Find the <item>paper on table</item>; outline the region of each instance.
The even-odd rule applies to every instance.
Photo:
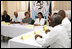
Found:
[[[6,23],[6,25],[10,25],[10,23]]]
[[[32,33],[26,34],[23,36],[21,36],[22,40],[24,40],[29,39],[34,37],[34,34],[40,34],[44,31],[42,29],[40,30],[38,30]]]
[[[36,31],[35,31],[32,33],[26,34],[23,36],[21,36],[21,40],[26,40],[34,37],[35,34],[42,34],[43,32],[43,30],[41,29]]]
[[[35,34],[40,34],[44,33],[43,28],[42,29],[35,31],[33,33],[25,34],[22,38],[24,39],[22,40],[33,38]],[[35,27],[32,25],[27,25],[27,27],[33,27],[31,28]],[[46,30],[47,28],[48,30],[48,26],[44,26]]]
[[[27,25],[27,28],[34,28],[34,25]]]
[[[35,34],[40,34],[44,31],[42,29],[40,30],[38,30],[33,33]]]
[[[49,29],[48,28],[48,26],[46,25],[42,26],[45,27],[45,30]]]
[[[4,20],[3,22],[2,20],[1,24],[5,24]]]
[[[3,21],[2,20],[1,24],[8,25],[9,25],[11,24],[7,22],[7,23]]]
[[[34,35],[32,34],[26,34],[23,36],[20,37],[24,39],[21,40],[24,40],[29,39],[34,37]]]

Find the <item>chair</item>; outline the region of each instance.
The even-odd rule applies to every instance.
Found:
[[[33,25],[35,21],[33,19],[31,22],[32,26]]]

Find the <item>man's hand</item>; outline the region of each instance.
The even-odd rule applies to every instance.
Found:
[[[17,24],[21,22],[15,22]]]
[[[34,26],[42,26],[39,24],[34,24]]]
[[[51,31],[49,29],[45,31],[46,34]]]
[[[29,23],[25,23],[21,22],[20,24],[27,24]]]
[[[17,24],[21,22],[19,22],[10,22],[10,24]]]
[[[35,34],[35,41],[37,38],[38,37],[42,38],[42,36],[37,34],[36,36]]]
[[[10,24],[13,24],[13,22],[10,22]]]
[[[25,24],[21,22],[20,24],[23,25],[21,24]]]
[[[25,23],[23,24],[27,24],[29,23]]]

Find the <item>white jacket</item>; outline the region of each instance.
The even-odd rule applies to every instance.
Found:
[[[37,24],[44,25],[45,21],[45,19],[41,18],[40,22],[39,23],[39,19],[40,18],[36,19],[34,24]]]
[[[68,35],[66,31],[63,27],[64,26],[59,25],[57,26],[55,26],[51,31],[46,34],[48,35],[43,36],[43,38],[38,37],[36,40],[37,43],[41,45],[45,48],[47,48],[50,44],[50,48],[69,48],[71,43],[70,43]]]
[[[62,26],[64,27],[67,32],[70,39],[71,39],[71,23],[68,18],[69,17],[65,17],[62,22]]]

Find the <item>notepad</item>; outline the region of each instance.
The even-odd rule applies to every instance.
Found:
[[[4,20],[3,22],[2,20],[1,24],[5,24]]]
[[[43,32],[43,30],[41,29],[36,31],[35,31],[32,33],[26,34],[23,36],[21,36],[21,40],[26,40],[34,37],[35,34],[42,34]]]
[[[48,26],[46,25],[42,26],[45,27],[43,29],[47,30],[48,28]]]
[[[34,34],[40,34],[44,31],[41,29],[36,31],[35,30]]]
[[[34,28],[36,26],[32,25],[27,25],[27,28]]]
[[[6,23],[6,25],[10,25],[10,23]]]
[[[7,23],[3,21],[2,20],[1,24],[8,25],[9,25],[11,24],[7,22]]]
[[[10,25],[10,23],[6,23],[3,25]]]
[[[34,37],[33,34],[27,34],[23,36],[21,36],[22,40],[26,40]]]

